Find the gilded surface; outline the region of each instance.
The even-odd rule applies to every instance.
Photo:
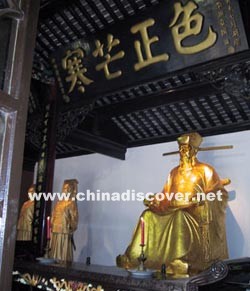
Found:
[[[178,53],[183,54],[194,54],[202,51],[212,46],[216,43],[217,38],[217,34],[213,30],[213,29],[210,25],[207,36],[203,41],[198,44],[190,46],[185,46],[183,43],[184,40],[191,36],[196,36],[200,34],[202,30],[203,24],[203,15],[194,10],[198,8],[197,4],[190,0],[184,7],[181,3],[175,3],[174,7],[175,11],[175,15],[170,25],[175,46]],[[183,14],[182,21],[178,22],[181,17]]]
[[[32,240],[32,226],[34,214],[34,201],[30,200],[27,200],[22,206],[19,216],[17,227],[17,240],[20,241],[28,241]],[[29,188],[28,193],[34,193],[35,191],[35,185],[33,185]]]
[[[135,71],[139,71],[141,69],[145,67],[162,61],[166,61],[169,59],[169,55],[167,53],[155,56],[152,55],[151,44],[152,44],[159,41],[159,37],[155,36],[151,38],[149,38],[148,32],[148,28],[154,25],[155,24],[155,20],[151,18],[143,22],[137,24],[132,27],[131,28],[131,32],[132,34],[139,33],[141,34],[142,42],[142,43],[138,40],[137,39],[134,43],[135,50],[137,55],[138,61],[134,66]],[[143,57],[142,49],[143,51],[144,49],[146,58]]]
[[[181,136],[178,140],[180,157],[180,164],[170,172],[168,179],[164,186],[163,193],[185,193],[189,192],[188,201],[186,199],[177,201],[174,197],[170,201],[166,199],[162,201],[153,200],[144,202],[149,208],[142,213],[145,223],[145,243],[146,267],[156,269],[160,269],[162,264],[166,264],[168,273],[174,276],[180,277],[184,277],[189,274],[193,274],[208,268],[214,261],[228,258],[225,228],[225,210],[227,203],[227,193],[223,185],[223,180],[220,179],[214,168],[207,164],[199,162],[196,157],[197,152],[202,139],[197,133],[193,133]],[[141,250],[140,245],[141,231],[139,222],[136,228],[131,242],[124,255],[118,256],[117,261],[118,266],[127,267],[138,267],[138,258]],[[197,197],[197,193],[207,193],[211,192],[215,193],[220,190],[221,192],[221,202],[218,198],[213,201],[198,201]]]
[[[67,262],[65,261],[71,262],[73,259],[73,232],[77,229],[78,219],[78,210],[77,205],[75,200],[75,196],[77,192],[77,180],[74,179],[70,180],[65,180],[62,190],[63,193],[70,193],[70,200],[58,201],[55,206],[52,213],[51,225],[52,237],[51,235],[50,257],[60,261]]]
[[[109,67],[110,63],[123,58],[125,56],[125,52],[122,50],[115,54],[111,55],[111,53],[112,49],[120,44],[120,40],[116,38],[111,34],[107,34],[107,44],[104,51],[104,44],[102,43],[98,40],[95,41],[96,48],[93,53],[93,55],[95,58],[99,56],[100,57],[105,58],[105,61],[96,65],[96,69],[97,71],[104,70],[104,73],[107,80],[110,80],[118,77],[122,75],[122,71],[120,70],[111,73]]]
[[[78,86],[78,90],[81,94],[85,92],[85,85],[89,85],[94,81],[90,79],[84,74],[88,71],[87,70],[83,65],[82,60],[84,57],[84,53],[82,49],[78,48],[78,49],[71,51],[67,51],[66,55],[67,56],[62,59],[62,65],[63,69],[67,70],[68,74],[66,78],[66,82],[70,82],[71,84],[68,93],[72,92],[76,86]]]

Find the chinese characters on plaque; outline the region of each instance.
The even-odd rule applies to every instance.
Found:
[[[90,38],[80,40],[62,49],[55,54],[52,61],[62,94],[65,103],[85,98],[90,98],[126,87],[150,80],[160,78],[167,74],[190,66],[238,52],[248,48],[237,0],[216,0],[198,1],[191,0],[181,1],[172,0],[162,2],[143,13],[139,14],[116,27],[112,27],[107,31],[102,32]]]

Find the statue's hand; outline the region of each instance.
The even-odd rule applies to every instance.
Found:
[[[193,196],[191,202],[190,200],[191,206],[200,206],[204,205],[205,201],[206,200],[201,199],[201,201],[199,198],[199,201],[195,195],[194,198]]]
[[[143,202],[146,207],[151,207],[149,206],[153,204],[151,203],[155,200],[153,199],[151,200],[153,201],[145,199],[144,200]],[[154,195],[151,195],[147,198],[155,198],[154,197]]]
[[[161,212],[161,202],[155,198],[155,194],[153,194],[148,197],[151,200],[144,199],[144,205],[149,208],[152,212],[158,213]]]
[[[158,200],[154,198],[152,201],[144,199],[144,205],[148,207],[151,211],[160,215],[163,215],[167,213],[168,212],[169,202],[169,201],[165,199],[166,200]],[[154,196],[153,194],[152,197]]]
[[[228,178],[223,178],[225,179],[221,179],[221,182],[223,186],[229,185],[231,182],[232,181]]]

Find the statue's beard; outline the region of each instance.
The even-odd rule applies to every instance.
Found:
[[[195,162],[195,156],[191,156],[188,154],[183,154],[182,156],[181,154],[180,165],[183,168],[189,168],[193,166]]]

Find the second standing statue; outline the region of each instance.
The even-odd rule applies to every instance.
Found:
[[[78,181],[75,179],[71,179],[69,180],[65,180],[63,185],[62,192],[65,193],[70,193],[69,199],[57,202],[54,208],[52,213],[51,226],[51,230],[52,234],[51,236],[50,257],[55,259],[60,262],[73,262],[73,249],[74,245],[73,234],[77,228],[78,220],[78,211],[76,199]]]

